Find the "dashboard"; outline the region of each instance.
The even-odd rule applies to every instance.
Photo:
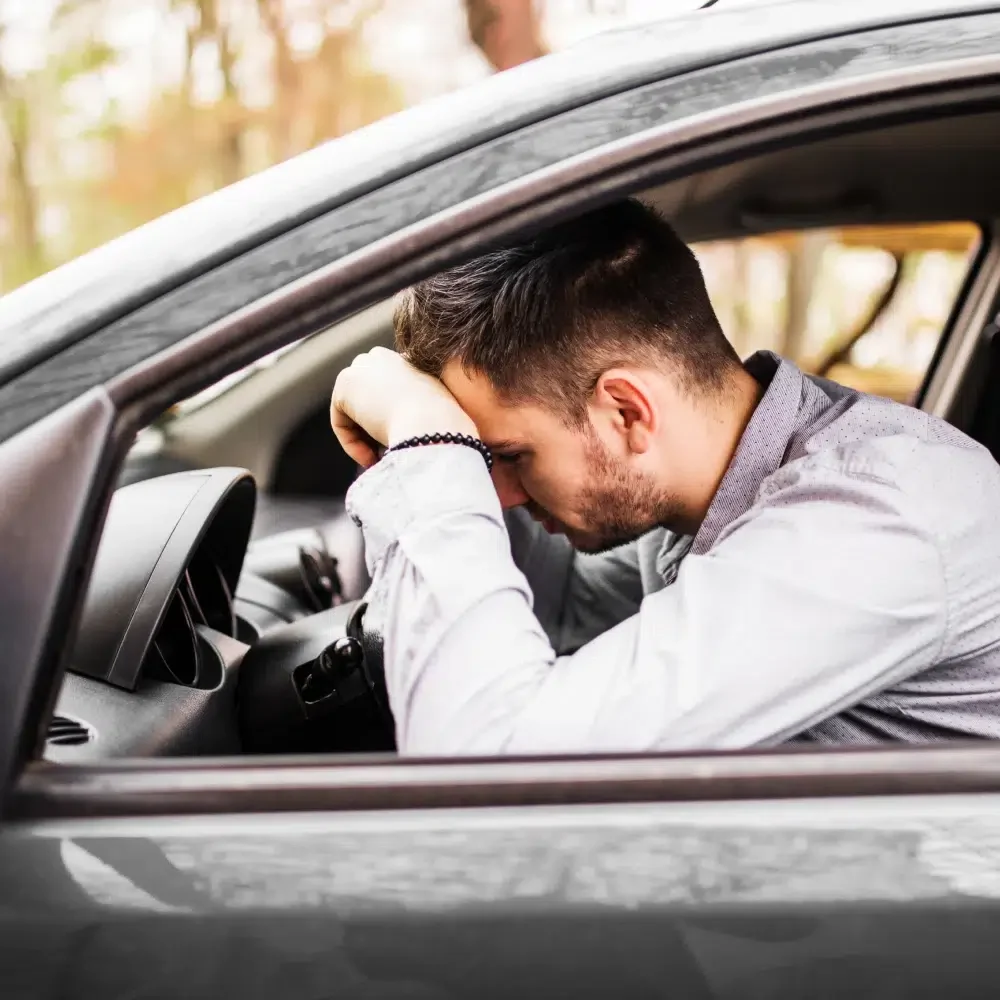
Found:
[[[336,572],[336,560],[294,543],[264,546],[258,574],[247,560],[258,498],[254,480],[245,469],[219,468],[179,472],[121,487],[113,495],[85,599],[79,631],[45,742],[44,757],[59,763],[107,757],[222,755],[250,752],[344,751],[391,748],[384,691],[376,693],[361,652],[361,602],[341,600],[328,586],[325,606],[322,585]],[[353,618],[358,639],[347,637]]]

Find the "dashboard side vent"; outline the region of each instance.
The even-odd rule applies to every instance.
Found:
[[[187,687],[197,686],[200,672],[201,656],[195,622],[183,591],[178,589],[172,597],[159,630],[155,637],[145,662],[144,671],[147,676]]]
[[[54,715],[49,723],[46,739],[48,743],[63,746],[83,745],[93,739],[93,730],[85,724],[77,720],[62,715]]]
[[[236,636],[236,625],[233,598],[222,569],[203,546],[195,555],[180,581],[180,592],[195,624],[206,626],[231,637]]]
[[[184,573],[170,600],[158,630],[144,660],[143,675],[149,678],[191,688],[213,689],[222,682],[221,663],[212,645],[201,637],[200,629],[208,628],[234,638],[237,630],[233,599],[221,567],[202,550],[195,557]]]

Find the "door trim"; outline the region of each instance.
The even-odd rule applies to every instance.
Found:
[[[939,112],[951,106],[1000,101],[1000,55],[996,54],[947,60],[797,88],[794,92],[760,97],[670,122],[608,143],[500,185],[342,257],[269,294],[108,380],[109,395],[137,427],[180,397],[239,368],[251,353],[273,350],[326,327],[450,263],[471,245],[508,237],[528,227],[557,220],[598,199],[611,199],[656,179],[700,170],[707,161],[730,160],[782,142],[791,134],[806,142],[805,134],[867,127],[872,120]]]
[[[976,743],[926,747],[826,751],[806,748],[671,755],[627,755],[604,757],[506,758],[433,761],[384,757],[187,759],[125,761],[69,767],[36,762],[28,766],[8,805],[7,820],[150,815],[208,815],[245,812],[334,811],[463,808],[539,805],[707,801],[1000,792],[1000,747]]]

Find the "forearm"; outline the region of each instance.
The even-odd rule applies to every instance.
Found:
[[[384,630],[386,674],[401,753],[474,754],[641,750],[649,748],[730,747],[779,742],[933,663],[944,641],[947,601],[941,557],[932,534],[913,522],[897,492],[874,481],[818,477],[815,483],[795,481],[732,526],[725,542],[709,555],[691,556],[676,584],[643,600],[641,611],[569,656],[557,656],[531,609],[526,579],[514,564],[495,492],[474,452],[451,448],[436,459],[418,458],[370,474],[348,505],[372,513],[364,527],[375,580],[371,604]],[[805,574],[802,567],[823,567],[823,573]]]
[[[531,594],[524,575],[514,564],[500,506],[481,459],[473,450],[454,446],[436,446],[416,453],[389,455],[385,466],[365,474],[352,488],[348,507],[362,524],[373,581],[368,612],[385,638],[386,683],[397,724],[397,742],[402,753],[503,753],[516,729],[519,715],[544,680],[556,655],[531,606]],[[356,514],[378,508],[378,517]],[[450,484],[445,496],[442,483]]]

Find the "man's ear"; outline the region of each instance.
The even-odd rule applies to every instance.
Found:
[[[638,454],[645,453],[650,447],[658,426],[658,414],[650,383],[640,374],[628,369],[616,368],[607,371],[601,375],[595,388],[593,402],[595,409],[609,421],[613,430],[620,434],[629,451]]]

